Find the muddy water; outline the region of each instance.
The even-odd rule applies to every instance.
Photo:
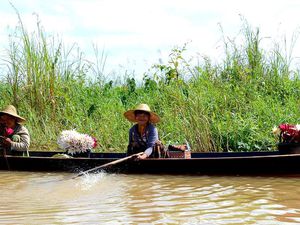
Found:
[[[277,224],[300,224],[300,177],[270,177],[182,176],[128,175],[98,173],[75,179],[70,179],[75,174],[61,173],[40,173],[18,172],[1,172],[0,173],[0,224]]]

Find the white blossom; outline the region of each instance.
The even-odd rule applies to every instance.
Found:
[[[72,155],[76,153],[86,152],[87,150],[91,150],[95,145],[95,139],[90,136],[86,134],[83,134],[79,133],[75,130],[63,130],[57,140],[59,147],[66,151],[68,152],[66,153],[72,154]]]
[[[274,135],[280,135],[281,130],[280,129],[278,126],[274,126],[272,132]]]

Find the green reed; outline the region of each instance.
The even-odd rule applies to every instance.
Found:
[[[38,21],[36,32],[28,33],[22,23],[19,15],[19,25],[10,37],[10,43],[5,64],[9,68],[0,88],[3,97],[0,102],[1,106],[12,103],[16,105],[21,115],[27,118],[27,125],[32,137],[32,149],[57,149],[56,138],[62,130],[73,129],[95,136],[100,144],[96,151],[125,151],[128,137],[128,130],[132,124],[123,117],[123,113],[141,103],[147,103],[163,120],[157,125],[161,140],[166,144],[181,144],[187,140],[194,151],[236,151],[273,150],[277,140],[270,134],[273,126],[284,122],[299,123],[299,101],[300,91],[299,73],[290,69],[291,58],[280,49],[278,44],[269,52],[265,52],[260,46],[261,40],[258,29],[252,29],[244,20],[243,29],[243,45],[238,45],[233,41],[224,39],[225,55],[224,60],[218,64],[213,64],[209,58],[205,57],[194,67],[183,56],[188,44],[171,50],[169,63],[155,65],[146,72],[140,85],[132,75],[126,75],[121,83],[108,80],[104,73],[105,55],[95,51],[97,63],[93,64],[84,59],[84,55],[76,45],[66,50],[63,43],[46,34]],[[94,74],[96,79],[90,80],[88,74]]]

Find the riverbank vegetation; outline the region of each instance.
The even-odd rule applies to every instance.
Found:
[[[123,116],[124,112],[140,103],[147,103],[163,120],[157,125],[161,140],[166,144],[183,143],[186,139],[194,151],[240,151],[271,150],[276,148],[277,139],[273,137],[271,131],[274,126],[284,122],[299,123],[300,113],[300,85],[298,68],[291,70],[290,65],[292,60],[282,46],[275,44],[273,49],[266,51],[261,48],[262,37],[260,37],[259,29],[253,29],[245,21],[242,26],[242,44],[238,44],[234,40],[224,39],[225,56],[221,62],[216,64],[206,57],[202,58],[196,66],[183,57],[189,44],[171,50],[168,63],[155,65],[151,68],[146,68],[141,82],[137,81],[134,76],[127,75],[117,83],[102,73],[103,66],[86,60],[83,53],[75,45],[67,49],[62,41],[46,34],[38,21],[36,33],[29,33],[19,19],[19,25],[10,37],[9,45],[2,62],[3,67],[0,87],[2,96],[0,106],[14,104],[21,115],[27,119],[26,127],[30,130],[32,142],[31,149],[54,150],[58,148],[56,142],[59,133],[63,130],[73,129],[96,137],[99,145],[96,151],[107,151],[122,152],[126,150],[129,129],[131,125]],[[98,62],[103,63],[101,53]]]

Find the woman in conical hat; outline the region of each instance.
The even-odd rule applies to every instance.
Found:
[[[159,116],[155,113],[151,111],[149,106],[146,104],[139,104],[135,109],[129,110],[124,113],[125,118],[132,122],[135,122],[135,125],[132,126],[129,131],[129,143],[127,152],[129,155],[141,152],[143,151],[145,153],[137,157],[140,159],[144,159],[148,157],[152,154],[152,149],[155,144],[158,140],[158,133],[157,129],[154,124],[159,122],[160,120]]]
[[[11,151],[15,150],[16,151],[27,151],[29,147],[30,143],[30,137],[27,128],[22,125],[26,120],[22,117],[17,114],[17,112],[16,108],[12,105],[8,105],[1,111],[0,112],[0,122],[1,132],[0,130],[1,139],[0,146],[5,149]]]

